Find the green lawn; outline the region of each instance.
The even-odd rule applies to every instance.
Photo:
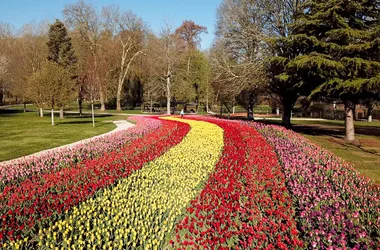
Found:
[[[8,160],[43,150],[74,142],[108,132],[116,127],[111,121],[118,120],[127,119],[127,116],[103,116],[97,115],[95,119],[96,121],[96,127],[92,128],[92,121],[90,116],[80,117],[76,115],[66,115],[66,119],[61,120],[56,113],[56,126],[51,126],[50,116],[46,114],[43,118],[37,117],[36,112],[30,112],[24,113],[20,110],[14,109],[0,109],[0,161]]]

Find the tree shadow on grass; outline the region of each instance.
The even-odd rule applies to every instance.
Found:
[[[15,114],[24,113],[24,111],[23,110],[11,109],[1,109],[0,107],[0,116],[5,116]]]
[[[293,125],[291,129],[296,132],[311,135],[317,136],[324,135],[332,136],[341,138],[345,136],[345,130],[344,126],[338,126],[340,125],[334,126],[328,125],[310,124],[306,125],[302,124],[304,125]],[[357,135],[378,136],[380,137],[380,127],[364,126],[355,126],[355,132]]]
[[[92,124],[92,121],[83,121],[85,120],[77,121],[66,121],[63,120],[55,122],[58,124],[56,124],[57,126],[60,125],[69,124],[67,125],[72,124]],[[96,123],[98,123],[97,121]]]
[[[91,114],[84,114],[81,116],[78,114],[70,114],[69,113],[65,114],[65,117],[68,118],[83,119],[88,118],[92,118]],[[95,114],[95,116],[93,117],[98,118],[110,117],[113,115],[109,114]]]

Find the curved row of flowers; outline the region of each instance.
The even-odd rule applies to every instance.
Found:
[[[143,136],[156,130],[161,126],[161,122],[158,120],[148,119],[140,117],[133,117],[128,119],[137,125],[125,131],[120,131],[79,144],[72,147],[49,151],[43,155],[31,158],[25,160],[23,159],[17,162],[4,165],[0,165],[0,192],[7,185],[22,181],[34,174],[39,174],[50,171],[56,171],[61,168],[72,164],[81,162],[85,160],[93,159],[102,155],[105,153],[119,150],[127,144]]]
[[[88,200],[75,208],[62,219],[47,229],[41,230],[37,238],[39,246],[48,248],[97,249],[101,247],[115,249],[135,248],[148,249],[161,249],[165,246],[167,234],[171,232],[177,218],[188,204],[197,194],[218,160],[223,146],[223,130],[214,124],[197,121],[182,121],[190,124],[191,130],[180,144],[172,148],[160,157],[144,166],[141,170],[136,171],[126,178],[120,180],[116,186],[108,188],[96,193],[95,197]],[[174,120],[176,118],[165,118]]]
[[[193,200],[188,208],[184,218],[176,227],[175,236],[170,242],[173,248],[185,249],[189,248],[200,249],[230,249],[234,248],[249,249],[294,249],[303,245],[298,238],[291,199],[285,187],[285,178],[281,171],[276,155],[260,134],[252,128],[237,122],[213,119],[199,118],[203,120],[214,123],[223,128],[225,137],[223,154],[215,169],[211,175],[205,187],[197,198]]]
[[[287,181],[287,186],[297,207],[297,223],[307,248],[324,249],[380,249],[380,187],[375,185],[368,179],[357,172],[348,164],[321,148],[311,143],[302,136],[291,131],[277,126],[254,123],[254,127],[258,130],[275,149],[282,164]]]
[[[359,174],[343,161],[311,143],[300,135],[280,127],[202,117],[188,119],[166,118],[162,120],[141,118],[142,128],[135,127],[137,131],[148,129],[135,136],[115,138],[105,143],[107,149],[93,156],[81,158],[80,163],[68,160],[57,168],[53,167],[7,184],[0,196],[0,248],[47,249],[232,249],[380,249],[380,188]]]
[[[56,171],[35,175],[30,178],[15,184],[6,186],[0,196],[0,212],[1,216],[0,225],[0,246],[8,240],[14,240],[33,236],[42,228],[59,219],[65,216],[63,212],[84,201],[94,195],[99,189],[107,187],[113,184],[119,179],[128,176],[136,170],[141,168],[144,164],[151,161],[165,152],[174,145],[178,144],[189,131],[189,125],[173,121],[163,121],[161,128],[154,132],[135,140],[133,144],[128,144],[118,151],[113,151],[105,154],[101,157],[90,160],[86,160],[78,164],[70,164],[70,166]]]

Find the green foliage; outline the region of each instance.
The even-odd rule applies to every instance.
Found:
[[[175,87],[174,91],[177,100],[200,103],[201,102],[205,102],[207,91],[207,86],[210,76],[210,68],[209,63],[204,53],[196,49],[188,52],[187,60],[183,60],[189,65],[183,65],[183,71],[181,79],[177,79],[178,83]]]
[[[294,97],[301,95],[311,95],[316,98],[350,101],[356,103],[361,99],[367,98],[369,93],[380,92],[379,74],[380,70],[380,42],[379,38],[380,20],[380,10],[379,1],[358,0],[354,1],[339,0],[319,1],[308,0],[303,6],[303,10],[292,27],[292,32],[290,36],[271,40],[272,49],[275,55],[267,60],[267,68],[271,78],[270,89],[284,99],[289,91],[295,92]]]
[[[36,71],[29,79],[28,84],[28,93],[31,99],[39,106],[46,106],[52,108],[61,106],[70,101],[76,93],[75,91],[76,84],[68,70],[54,62],[47,61],[40,70]]]
[[[56,63],[66,68],[71,67],[78,61],[76,57],[72,46],[71,39],[68,35],[67,29],[62,22],[57,19],[54,24],[51,25],[49,31],[48,35],[49,41],[47,42],[48,50],[48,60]]]
[[[318,81],[320,86],[313,91],[313,96],[321,97],[322,96],[345,101],[357,102],[360,98],[367,98],[364,94],[370,82],[373,89],[380,90],[380,83],[376,80],[380,67],[380,53],[378,37],[377,37],[380,21],[379,17],[380,13],[379,1],[367,1],[363,0],[357,1],[332,0],[319,2],[313,1],[308,1],[306,5],[308,9],[294,25],[294,30],[296,33],[306,35],[309,41],[311,36],[315,40],[308,49],[301,55],[294,58],[293,69],[298,72],[308,70],[317,74]]]

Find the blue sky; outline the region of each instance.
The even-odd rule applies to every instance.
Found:
[[[163,20],[169,20],[175,28],[181,25],[182,21],[192,19],[195,23],[208,27],[208,33],[201,36],[202,39],[201,48],[206,50],[212,43],[214,35],[214,31],[216,10],[222,0],[130,0],[87,0],[88,3],[92,3],[99,8],[104,5],[119,5],[121,10],[126,10],[130,9],[145,20],[153,31],[158,33],[163,25]],[[62,18],[62,11],[65,4],[75,3],[77,0],[0,0],[0,22],[4,22],[12,24],[15,28],[19,28],[24,24],[32,21],[53,20],[56,18]]]

